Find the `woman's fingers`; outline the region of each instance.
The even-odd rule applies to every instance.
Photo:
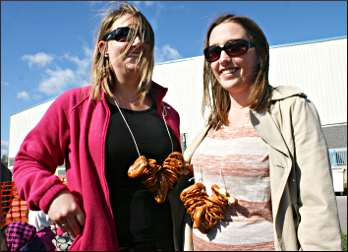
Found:
[[[68,227],[66,231],[71,234],[73,238],[77,236],[77,235],[81,233],[82,229],[81,225],[77,222],[76,218],[71,218],[69,221]]]
[[[81,226],[83,227],[85,222],[85,217],[83,212],[81,210],[80,212],[76,214],[76,217],[77,221],[80,225]]]
[[[85,217],[83,212],[77,203],[73,195],[69,191],[64,191],[57,196],[52,202],[49,208],[48,215],[52,221],[60,226],[65,232],[69,232],[73,237],[81,233],[84,223]]]
[[[70,228],[70,232],[72,235],[74,237],[81,233],[84,225],[84,215],[80,208],[76,211],[76,215],[72,218],[71,217]]]

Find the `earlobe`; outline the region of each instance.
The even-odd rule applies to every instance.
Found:
[[[99,41],[97,45],[99,53],[102,54],[106,54],[107,52],[106,53],[107,49],[107,45],[106,41],[101,41],[103,40]]]

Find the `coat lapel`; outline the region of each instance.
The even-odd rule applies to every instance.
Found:
[[[271,194],[272,200],[273,218],[275,223],[279,223],[276,221],[279,210],[280,203],[286,184],[292,168],[291,155],[289,150],[279,128],[274,120],[274,116],[267,112],[261,114],[250,110],[250,116],[251,122],[258,133],[270,147],[277,151],[272,153],[281,153],[285,156],[285,160],[277,157],[280,155],[274,155],[274,154],[270,157],[273,161],[270,167]],[[279,227],[276,227],[277,232],[279,232]]]
[[[193,154],[200,144],[205,137],[209,130],[211,126],[209,125],[205,126],[204,127],[199,133],[193,140],[192,142],[185,151],[184,154],[184,158],[187,162],[191,162],[191,159]]]
[[[289,151],[286,146],[283,138],[281,134],[280,130],[274,121],[272,117],[269,112],[263,113],[258,113],[251,110],[250,111],[250,119],[252,124],[257,131],[260,136],[273,148],[279,151],[285,155],[285,156],[289,157]]]

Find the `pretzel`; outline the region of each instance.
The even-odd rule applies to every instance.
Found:
[[[190,195],[195,195],[201,192],[205,192],[205,187],[202,183],[198,182],[197,182],[183,190],[180,195],[180,199],[183,201],[188,197],[192,196]]]
[[[212,191],[212,195],[209,197],[206,192],[205,186],[202,183],[198,182],[183,190],[180,195],[180,198],[183,202],[188,214],[190,215],[193,221],[193,228],[197,228],[203,233],[207,233],[212,228],[220,221],[224,219],[224,211],[230,202],[237,203],[237,200],[233,197],[229,196],[226,190],[219,188],[219,186],[215,184],[211,186]]]
[[[149,175],[151,176],[147,176],[146,179],[143,180],[143,183],[147,189],[153,193],[157,191],[158,185],[157,187],[158,183],[158,177],[154,175]]]
[[[159,175],[159,187],[155,196],[155,199],[157,203],[162,203],[164,202],[168,192],[168,188],[169,188],[168,182],[163,174],[163,173]]]
[[[185,207],[187,208],[187,212],[192,216],[194,214],[195,208],[200,207],[205,205],[205,201],[203,200],[197,200],[195,203],[190,206],[187,207],[186,204]]]
[[[184,175],[187,175],[193,172],[192,166],[184,160],[183,155],[179,152],[171,152],[164,161],[162,165],[159,165],[155,159],[147,159],[143,156],[138,157],[133,164],[129,167],[128,172],[128,176],[131,178],[142,177],[142,182],[146,188],[154,194],[154,198],[157,203],[163,203],[167,197],[168,191],[172,190],[174,186],[177,182],[179,178]]]
[[[145,156],[139,156],[136,160],[133,165],[132,164],[128,170],[128,176],[131,178],[135,178],[141,176],[144,172],[148,165],[148,162]]]
[[[205,208],[207,207],[204,206],[200,206],[196,208],[192,215],[193,223],[193,228],[200,228],[202,224],[201,225],[202,217],[203,216],[205,212]]]

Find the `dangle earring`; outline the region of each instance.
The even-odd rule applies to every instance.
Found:
[[[105,47],[103,52],[104,54],[104,58],[109,58],[108,47],[108,45],[106,41]]]
[[[107,43],[106,46],[103,51],[99,52],[101,53],[102,61],[102,74],[104,78],[107,76],[107,70],[109,63],[108,65],[109,55],[107,52]]]
[[[103,76],[106,76],[108,83],[112,83],[113,82],[112,71],[113,73],[112,67],[110,63],[109,53],[107,52],[104,53],[103,67],[104,71],[103,69],[105,75]]]

